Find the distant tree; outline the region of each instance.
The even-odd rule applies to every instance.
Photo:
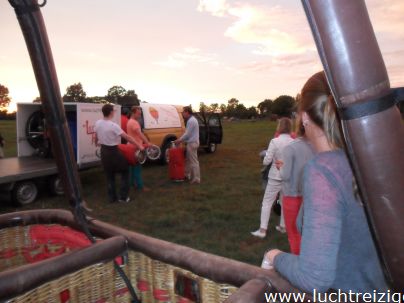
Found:
[[[223,114],[221,115],[225,115],[227,110],[227,106],[224,104],[220,104],[219,108],[221,113]]]
[[[199,111],[200,112],[209,112],[209,108],[204,102],[200,102]]]
[[[108,103],[108,102],[105,97],[106,96],[92,96],[94,97],[89,97],[86,99],[88,103],[93,103],[104,104]]]
[[[284,95],[280,96],[274,100],[272,107],[272,113],[283,117],[291,117],[293,112],[296,110],[296,102],[294,98],[290,96]]]
[[[139,105],[140,103],[140,99],[139,101],[138,96],[135,92],[135,90],[127,90],[124,96],[121,96],[117,97],[117,103],[120,105],[126,106],[130,106]]]
[[[240,101],[235,98],[231,98],[228,102],[226,110],[226,115],[233,117],[237,116],[236,112],[236,108]]]
[[[0,120],[15,120],[16,118],[16,112],[9,113],[7,110],[4,110],[0,111]]]
[[[31,102],[36,103],[41,103],[42,102],[40,98],[41,97],[37,97]]]
[[[258,114],[257,108],[253,106],[249,107],[247,110],[248,114],[248,118],[250,119],[257,116]]]
[[[260,115],[264,116],[268,116],[270,115],[272,111],[273,101],[270,99],[265,99],[265,100],[259,103],[257,107],[259,111]]]
[[[240,101],[235,98],[230,98],[232,99],[228,100],[228,106],[231,107],[235,108],[239,103],[239,102]]]
[[[0,111],[5,111],[7,110],[9,105],[11,101],[11,99],[9,96],[9,91],[7,87],[3,85],[0,84]]]
[[[83,88],[82,84],[79,82],[71,85],[66,88],[66,93],[63,97],[63,101],[66,102],[86,102],[86,93]]]
[[[135,90],[127,90],[126,94],[124,95],[126,96],[130,96],[138,98],[137,97],[137,93],[136,95]]]
[[[219,108],[219,104],[217,103],[212,103],[209,107],[209,111],[212,112],[217,112]]]
[[[113,86],[109,89],[107,94],[106,99],[110,102],[117,104],[119,100],[119,98],[121,98],[125,96],[127,92],[126,89],[121,86],[116,85],[114,86]]]
[[[238,103],[235,107],[233,116],[238,118],[243,119],[247,118],[247,108],[242,103]]]

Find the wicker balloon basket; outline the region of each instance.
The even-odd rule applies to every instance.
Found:
[[[172,302],[187,303],[194,302],[209,303],[223,302],[229,299],[245,283],[257,277],[270,277],[270,273],[259,268],[232,260],[204,253],[196,250],[125,230],[97,220],[90,220],[90,230],[97,240],[95,244],[91,243],[79,229],[71,213],[63,210],[36,210],[0,215],[0,302],[127,302],[132,301],[129,290],[114,266],[114,259],[128,276],[139,298],[143,303]]]

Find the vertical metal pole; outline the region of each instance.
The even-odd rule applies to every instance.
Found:
[[[82,205],[81,185],[77,168],[76,161],[66,118],[55,67],[51,50],[43,18],[37,0],[8,0],[14,8],[24,36],[40,93],[42,104],[50,133],[51,142],[59,173],[62,179],[65,192],[73,209],[76,219],[89,239],[95,243],[95,239],[91,234],[88,228]],[[115,270],[119,273],[127,286],[132,297],[132,302],[139,302],[134,289],[125,273],[114,260]]]
[[[50,135],[53,150],[59,173],[63,183],[64,189],[70,203],[74,207],[79,207],[82,200],[80,181],[73,149],[62,100],[57,76],[52,54],[43,18],[36,0],[9,0],[10,4],[14,7],[29,53],[36,79]]]
[[[404,143],[404,129],[398,109],[394,106],[381,112],[363,117],[345,121],[341,121],[349,155],[361,192],[371,227],[385,267],[387,276],[394,290],[401,292],[404,288]],[[386,95],[390,90],[389,80],[386,69],[368,14],[364,0],[302,0],[333,95],[339,108],[352,104],[356,104]]]

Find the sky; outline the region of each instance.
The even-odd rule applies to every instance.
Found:
[[[104,96],[112,85],[121,85],[127,89],[134,89],[141,100],[153,103],[166,103],[198,106],[199,102],[212,103],[225,103],[234,96],[247,106],[255,106],[266,98],[273,99],[282,94],[296,95],[308,77],[322,68],[300,0],[121,0],[117,1],[97,0],[48,0],[47,5],[42,9],[54,57],[61,89],[63,96],[67,86],[80,81],[89,96]],[[39,95],[26,47],[14,12],[7,1],[0,1],[0,83],[8,87],[13,102],[29,102]],[[404,86],[404,0],[366,0],[368,9],[389,74],[392,86]]]

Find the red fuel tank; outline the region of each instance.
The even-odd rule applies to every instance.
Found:
[[[173,147],[169,149],[169,176],[171,180],[176,181],[183,181],[185,178],[185,161],[184,148],[182,147]]]

